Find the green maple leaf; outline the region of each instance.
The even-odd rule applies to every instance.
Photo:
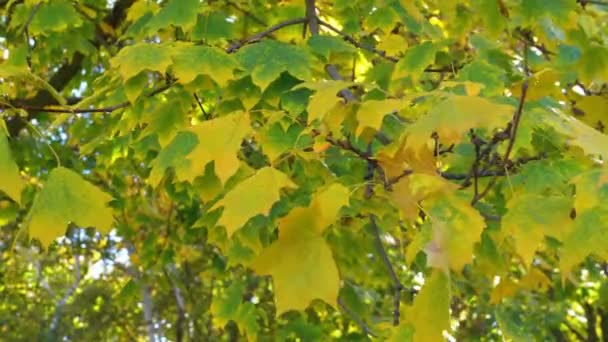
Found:
[[[148,32],[155,32],[161,29],[170,27],[171,25],[182,28],[186,31],[189,31],[194,25],[196,23],[197,15],[200,4],[200,0],[170,0],[160,10],[147,24]]]
[[[308,52],[301,47],[272,40],[264,40],[264,41],[241,48],[237,54],[237,58],[240,63],[251,75],[253,82],[263,90],[273,81],[279,77],[283,72],[287,72],[293,76],[302,80],[309,81],[312,77],[310,66],[310,56]]]
[[[210,310],[213,315],[213,321],[215,325],[223,328],[229,321],[233,321],[242,329],[246,332],[249,338],[255,338],[260,328],[257,321],[258,317],[255,306],[250,302],[242,302],[243,295],[245,291],[245,284],[237,280],[222,293],[214,294]]]
[[[197,22],[191,33],[193,40],[205,40],[211,42],[232,39],[235,35],[234,29],[235,25],[227,20],[228,16],[224,13],[220,11],[216,11],[202,15],[199,15]]]
[[[54,239],[63,235],[70,222],[82,227],[95,227],[99,232],[106,233],[110,231],[113,221],[112,209],[105,205],[113,198],[88,182],[75,172],[61,166],[52,170],[44,187],[36,197],[30,211],[31,219],[29,223],[29,233],[31,237],[39,240],[47,248]]]
[[[28,28],[29,32],[33,35],[46,34],[53,31],[58,32],[67,30],[68,28],[81,26],[83,22],[82,18],[71,3],[65,0],[54,0],[42,4],[34,15]]]
[[[416,79],[424,72],[425,68],[434,62],[437,50],[437,46],[430,42],[423,42],[423,43],[410,47],[406,52],[403,58],[400,59],[395,66],[392,78],[395,80],[410,76],[412,79]]]
[[[161,73],[165,72],[168,66],[172,64],[171,54],[172,50],[169,45],[165,44],[140,43],[123,48],[111,61],[112,65],[117,68],[120,74],[125,81],[145,70],[156,71]]]
[[[4,128],[0,125],[0,191],[4,192],[14,200],[18,202],[21,197],[21,193],[25,185],[20,176],[19,169],[12,157],[8,140],[4,132]],[[4,125],[4,121],[0,122]]]
[[[185,158],[186,156],[191,153],[199,142],[196,134],[189,132],[179,132],[167,146],[161,150],[158,156],[151,163],[151,172],[148,181],[155,186],[159,184],[165,172],[168,168],[185,169],[189,169],[191,166],[191,161]]]
[[[239,67],[234,57],[217,48],[202,46],[196,46],[188,44],[179,44],[174,50],[172,57],[173,62],[172,69],[178,80],[183,83],[189,83],[195,80],[198,75],[207,75],[213,79],[218,85],[223,86],[230,80],[234,78],[233,71]]]
[[[605,260],[608,259],[608,250],[606,247],[608,243],[608,211],[604,205],[599,205],[588,210],[582,213],[578,213],[574,223],[568,234],[564,237],[562,249],[559,254],[560,258],[559,263],[563,278],[567,277],[571,270],[586,257],[591,254],[594,254]]]
[[[338,37],[321,35],[316,35],[318,36],[313,36],[308,39],[307,44],[311,51],[317,55],[321,56],[325,61],[329,61],[332,54],[355,54],[356,50],[353,46],[348,44],[342,39]]]

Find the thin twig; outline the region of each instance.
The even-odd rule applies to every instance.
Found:
[[[344,311],[351,319],[353,321],[360,327],[364,334],[369,335],[367,336],[377,337],[377,335],[371,331],[370,327],[357,315],[348,308],[339,297],[338,301],[338,305],[342,311]]]
[[[358,42],[355,38],[348,34],[340,30],[331,24],[319,19],[319,24],[323,26],[337,34],[343,37],[345,41],[360,49],[366,50],[375,54],[385,59],[394,63],[398,63],[400,59],[392,56],[387,55],[385,51],[377,49],[371,46]],[[424,71],[426,72],[439,73],[449,72],[463,68],[461,64],[456,66],[447,66],[443,68],[426,68]]]
[[[384,264],[388,271],[393,282],[394,287],[393,310],[393,325],[398,327],[400,319],[400,313],[401,291],[403,290],[403,286],[400,281],[394,269],[386,251],[382,243],[380,235],[380,230],[376,222],[375,215],[371,214],[370,217],[370,221],[373,231],[376,248]]]
[[[509,143],[506,151],[502,160],[502,164],[505,168],[509,160],[509,157],[515,142],[517,132],[521,118],[528,88],[528,80],[526,79],[522,84],[521,90],[521,94],[518,107],[513,117],[509,137]],[[474,197],[471,203],[473,205],[489,193],[490,189],[493,187],[497,180],[498,174],[490,180],[485,189],[478,195]]]
[[[311,36],[318,36],[319,34],[320,21],[316,13],[316,0],[305,0],[306,8],[306,17],[307,23]],[[336,66],[332,64],[327,64],[325,67],[326,72],[329,74],[332,79],[337,80],[344,80],[340,74]],[[352,102],[356,100],[356,98],[352,92],[348,89],[342,89],[339,93],[342,98],[347,102]]]
[[[99,108],[50,108],[30,106],[25,105],[23,106],[11,106],[11,108],[16,108],[23,109],[29,111],[34,111],[52,113],[70,113],[74,114],[81,113],[110,113],[119,109],[125,108],[130,105],[130,101],[126,101],[111,106]],[[147,97],[151,97],[168,89],[173,85],[169,84],[158,88],[145,95]],[[1,104],[0,104],[0,109],[10,108]]]
[[[241,8],[241,7],[231,1],[226,1],[227,4],[232,7],[241,12],[258,24],[261,26],[266,27],[268,26],[268,24],[250,12]]]
[[[204,116],[206,120],[210,119],[210,117],[204,108],[202,104],[202,102],[198,95],[194,91],[193,95],[196,101]]]
[[[276,31],[288,26],[300,24],[307,22],[308,18],[295,18],[297,19],[292,19],[284,21],[272,26],[267,29],[233,44],[225,51],[228,53],[232,53],[236,51],[245,45],[256,42]]]

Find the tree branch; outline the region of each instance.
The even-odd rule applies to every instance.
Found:
[[[343,302],[339,297],[338,301],[338,305],[342,311],[343,311],[360,327],[364,334],[369,335],[367,336],[377,337],[377,335],[371,331],[371,330],[367,324],[357,315],[350,310]]]
[[[375,215],[371,214],[370,217],[370,222],[372,227],[374,238],[374,243],[379,254],[385,266],[386,267],[393,282],[394,287],[393,310],[393,325],[398,327],[400,319],[400,313],[401,291],[403,290],[403,286],[400,281],[394,269],[386,251],[382,243],[380,235],[380,230],[376,222]]]
[[[269,35],[276,31],[288,26],[300,24],[307,22],[307,18],[295,18],[297,19],[292,19],[281,22],[267,29],[233,44],[225,51],[228,53],[232,53],[236,51],[245,45],[250,44],[256,42]]]
[[[308,22],[308,26],[311,36],[315,36],[319,35],[319,29],[320,23],[319,19],[316,14],[316,0],[305,0],[306,8],[306,18]],[[336,66],[332,64],[327,64],[325,67],[326,72],[329,74],[332,79],[337,80],[344,80],[340,74]],[[348,89],[344,89],[339,92],[341,97],[343,97],[346,102],[351,102],[356,100],[356,98],[352,92]]]

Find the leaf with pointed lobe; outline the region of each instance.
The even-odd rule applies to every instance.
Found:
[[[359,124],[356,133],[361,134],[364,129],[369,127],[377,131],[380,130],[385,115],[397,112],[406,106],[406,101],[395,99],[386,99],[384,100],[369,100],[362,103],[357,112],[357,120]]]
[[[281,42],[270,40],[265,40],[258,43],[246,46],[242,48],[237,52],[236,57],[245,70],[251,73],[251,77],[254,83],[264,90],[273,81],[277,79],[283,72],[287,72],[297,78],[306,81],[311,80],[312,76],[310,68],[310,56],[308,52],[301,47]]]
[[[313,299],[321,299],[335,307],[340,287],[339,274],[331,251],[322,235],[324,230],[335,221],[340,208],[348,203],[349,191],[343,185],[334,184],[324,190],[316,193],[308,207],[299,207],[291,210],[289,214],[279,220],[279,238],[259,255],[250,266],[257,274],[270,274],[273,278],[277,310],[278,314],[291,310],[304,310]]]
[[[184,83],[191,83],[198,75],[207,75],[213,79],[219,86],[224,86],[230,80],[234,78],[233,71],[239,67],[234,57],[215,47],[198,46],[187,44],[179,44],[173,49],[173,53],[171,57],[173,61],[172,69],[179,82]]]
[[[42,190],[37,194],[30,212],[31,217],[28,228],[30,236],[39,240],[44,247],[48,247],[54,239],[63,235],[70,222],[82,227],[94,227],[102,233],[108,233],[112,227],[113,221],[112,209],[106,205],[113,198],[85,180],[77,173],[63,167],[58,167],[52,170]]]
[[[138,43],[123,48],[119,52],[111,61],[112,65],[117,68],[124,81],[125,81],[145,70],[156,71],[162,73],[172,64],[171,56],[172,50],[170,46],[166,44]]]
[[[167,28],[171,26],[180,27],[186,31],[189,31],[194,25],[196,23],[197,15],[200,4],[200,0],[169,0],[148,23],[147,26],[148,32],[154,33],[160,29]]]
[[[13,159],[8,140],[4,132],[4,128],[0,126],[0,191],[2,191],[18,203],[21,197],[21,193],[25,185],[21,178],[18,166]]]
[[[209,210],[213,210],[219,207],[224,207],[222,215],[217,224],[225,227],[230,236],[239,229],[251,218],[257,215],[267,215],[273,204],[280,199],[280,189],[287,187],[297,187],[285,174],[271,167],[266,167],[257,171],[254,175],[238,184]]]

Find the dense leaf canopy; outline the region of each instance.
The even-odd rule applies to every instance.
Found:
[[[608,341],[608,134],[608,3],[604,0],[407,0],[0,0],[0,334],[6,341],[226,341],[249,340],[276,341],[377,340],[434,342],[443,340]]]

